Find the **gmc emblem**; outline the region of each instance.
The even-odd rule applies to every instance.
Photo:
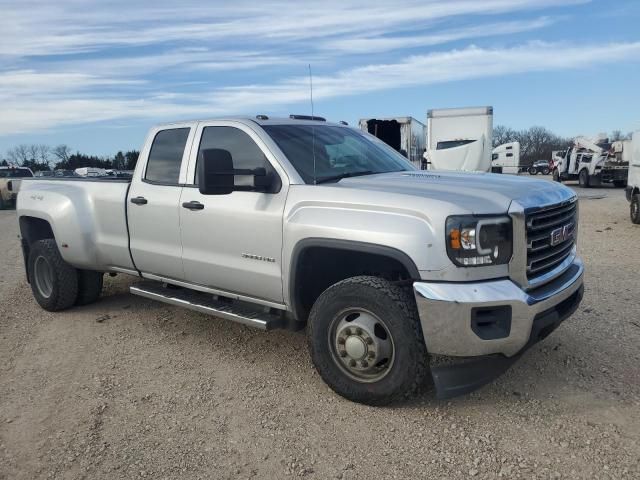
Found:
[[[555,246],[563,242],[572,238],[574,234],[574,224],[569,224],[552,231],[550,235],[550,246]]]

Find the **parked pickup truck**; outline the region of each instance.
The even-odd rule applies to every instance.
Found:
[[[415,391],[431,373],[440,398],[462,394],[483,385],[507,369],[526,349],[549,334],[579,306],[583,293],[583,264],[576,254],[578,207],[574,191],[557,183],[527,178],[478,173],[420,171],[383,142],[360,130],[314,118],[271,119],[262,117],[184,122],[157,126],[150,131],[132,179],[106,178],[56,178],[25,181],[18,197],[18,215],[27,276],[37,303],[53,312],[99,299],[104,272],[130,274],[143,279],[129,288],[133,294],[264,329],[306,327],[311,358],[322,379],[339,394],[354,401],[377,405],[401,399]]]
[[[20,188],[22,179],[33,177],[33,173],[29,168],[23,167],[0,166],[0,210],[15,205],[18,192]]]

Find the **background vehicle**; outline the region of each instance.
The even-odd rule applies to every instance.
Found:
[[[33,173],[29,168],[21,167],[10,167],[0,167],[0,210],[15,205],[16,198],[21,186],[21,182],[23,178],[33,177]]]
[[[423,161],[423,154],[425,150],[425,143],[426,129],[424,124],[411,117],[391,117],[393,118],[374,119],[359,119],[359,128],[375,136],[393,148],[411,161],[417,168],[421,168]]]
[[[53,311],[95,301],[101,293],[103,272],[124,272],[146,280],[130,287],[131,293],[267,330],[275,328],[307,329],[311,358],[321,377],[338,393],[355,401],[378,405],[401,399],[415,391],[430,371],[441,398],[469,392],[505,371],[529,347],[545,337],[577,308],[583,293],[583,265],[576,252],[577,198],[573,191],[556,183],[521,177],[420,171],[386,144],[358,129],[319,121],[260,117],[184,122],[157,126],[150,131],[131,180],[115,178],[53,178],[26,182],[18,198],[18,214],[23,252],[33,295],[42,308]]]
[[[526,170],[532,175],[536,175],[540,173],[544,175],[548,175],[551,170],[551,163],[547,160],[537,160]]]
[[[627,156],[618,155],[613,152],[611,143],[605,138],[592,140],[584,137],[577,137],[574,141],[574,145],[567,150],[563,158],[553,167],[553,178],[557,181],[578,180],[580,186],[584,188],[598,186],[604,183],[612,183],[619,188],[626,185],[629,167]]]
[[[491,172],[494,173],[517,174],[521,172],[526,168],[520,165],[520,142],[512,142],[510,143],[503,144],[493,149],[492,154]]]
[[[479,171],[486,172],[490,171],[492,158],[493,114],[493,107],[472,107],[468,108],[434,109],[428,111],[427,118],[427,149],[426,156],[429,169],[467,171]]]
[[[82,167],[75,169],[75,173],[79,176],[86,177],[99,177],[107,175],[107,170],[102,168],[90,167]]]
[[[631,153],[629,174],[628,179],[628,184],[625,191],[627,199],[630,203],[630,215],[631,221],[635,224],[640,224],[640,130],[633,133],[632,140],[628,145],[628,149]]]

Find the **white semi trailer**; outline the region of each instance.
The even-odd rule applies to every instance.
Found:
[[[517,174],[527,169],[520,165],[520,142],[510,142],[498,146],[493,149],[492,153],[491,172],[494,173]]]
[[[427,116],[427,150],[425,156],[429,168],[441,170],[480,171],[488,172],[491,168],[493,124],[493,107],[479,107],[436,109],[429,110]]]
[[[402,154],[418,168],[422,167],[425,145],[426,129],[425,125],[414,118],[409,116],[405,117],[392,117],[377,119],[378,118],[359,119],[359,126],[360,129],[373,135],[381,140]]]

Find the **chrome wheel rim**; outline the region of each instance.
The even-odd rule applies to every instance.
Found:
[[[40,256],[35,260],[34,269],[35,284],[41,296],[48,299],[51,295],[53,290],[53,271],[48,261],[45,257]]]
[[[329,343],[334,361],[347,376],[359,382],[370,383],[379,381],[386,376],[393,366],[395,349],[393,339],[387,326],[381,318],[366,310],[355,307],[341,312],[333,319],[329,333]]]

